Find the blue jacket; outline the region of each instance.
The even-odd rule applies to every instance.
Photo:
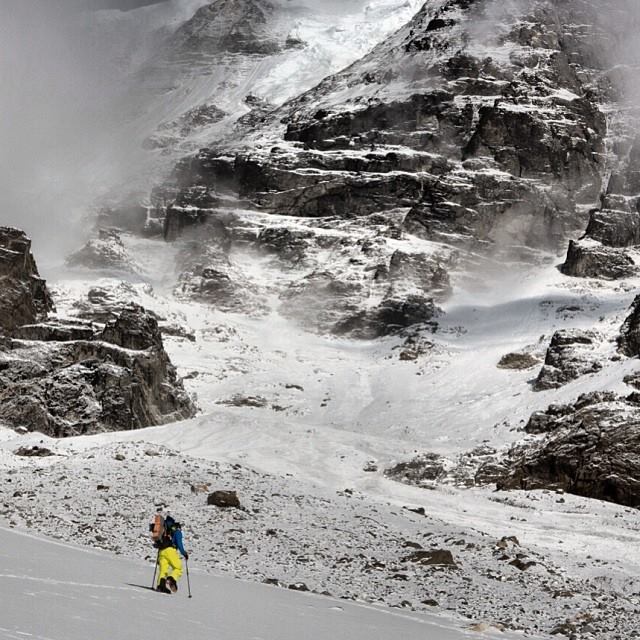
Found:
[[[182,556],[188,555],[184,548],[183,543],[183,537],[182,533],[180,529],[176,529],[172,534],[172,538],[173,546],[178,549]]]

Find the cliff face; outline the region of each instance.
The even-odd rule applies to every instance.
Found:
[[[202,244],[216,245],[221,233],[226,241],[215,249],[218,263],[222,253],[235,264],[221,267],[230,281],[243,286],[241,257],[233,252],[239,245],[263,252],[265,235],[275,227],[280,239],[268,249],[289,264],[294,241],[298,278],[277,284],[283,313],[297,317],[296,300],[318,299],[328,312],[302,318],[305,325],[321,331],[373,337],[438,317],[437,304],[450,292],[449,273],[456,264],[465,269],[477,254],[512,261],[532,261],[538,251],[562,252],[569,238],[579,236],[599,198],[607,172],[607,119],[602,105],[611,100],[612,86],[602,82],[600,61],[594,53],[605,33],[597,28],[600,8],[588,2],[534,2],[512,13],[491,2],[428,1],[410,22],[378,45],[368,55],[275,111],[265,112],[259,120],[241,117],[231,138],[178,163],[171,180],[154,191],[155,202],[172,204],[155,209],[169,241],[196,227],[204,264],[212,258]],[[410,286],[392,273],[405,255],[422,266]],[[237,215],[238,209],[279,216],[271,222],[257,215]],[[329,264],[325,259],[327,247],[339,248]],[[349,259],[344,267],[334,260],[337,252]]]
[[[401,335],[408,352],[429,333],[448,347],[437,327],[448,324],[444,310],[461,281],[480,292],[486,273],[532,269],[569,249],[563,273],[611,280],[635,275],[634,249],[639,241],[637,118],[632,96],[634,48],[624,49],[635,28],[625,1],[541,0],[503,4],[487,0],[429,0],[408,21],[355,62],[277,107],[251,93],[244,98],[248,113],[207,103],[182,115],[164,133],[187,139],[203,122],[216,142],[178,161],[170,177],[152,189],[144,230],[171,243],[179,273],[173,293],[183,302],[202,302],[219,312],[266,319],[273,313],[318,334],[368,340],[390,335]],[[168,40],[180,66],[197,56],[200,70],[205,60],[272,63],[283,50],[282,4],[252,0],[245,3],[220,2],[203,7]],[[607,366],[632,354],[607,352],[621,323],[613,318],[602,328],[579,318],[587,304],[557,304],[556,317],[540,330],[548,335],[515,359],[528,357],[531,369],[544,357],[544,364],[526,385],[526,392],[542,395],[602,374],[614,379]],[[219,104],[240,91],[230,77],[219,85]],[[99,248],[91,247],[78,258],[90,263]],[[118,215],[105,215],[103,222],[118,223]],[[119,265],[127,261],[112,251]],[[539,302],[552,309],[554,300]],[[467,330],[449,326],[450,333]]]
[[[52,301],[44,280],[40,278],[36,264],[31,251],[31,241],[22,231],[6,227],[0,227],[0,328],[6,331],[11,331],[22,324],[31,323],[46,316],[53,306]]]
[[[268,55],[280,52],[287,46],[287,33],[281,28],[274,29],[272,24],[275,20],[277,9],[272,3],[266,0],[222,0],[206,5],[199,9],[191,19],[179,27],[172,39],[171,45],[177,55],[188,55],[193,51],[200,55],[224,52],[246,54]]]
[[[164,349],[157,321],[153,316],[140,307],[113,310],[107,325],[48,317],[53,306],[51,296],[44,281],[39,276],[29,240],[22,231],[10,228],[0,228],[0,323],[5,333],[0,344],[0,422],[15,428],[19,427],[59,437],[111,430],[134,429],[192,417],[196,408],[185,391]]]

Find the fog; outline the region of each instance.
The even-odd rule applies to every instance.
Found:
[[[131,106],[130,72],[135,59],[137,44],[146,42],[132,28],[121,34],[117,23],[112,24],[98,13],[86,9],[95,8],[94,0],[1,0],[0,5],[0,178],[0,224],[22,227],[34,240],[36,256],[41,263],[54,256],[60,259],[80,242],[90,228],[89,217],[93,203],[115,185],[128,180],[145,159],[137,141],[127,130]],[[122,0],[119,4],[128,7],[141,3]]]
[[[115,188],[123,191],[131,187],[152,160],[141,148],[134,121],[141,122],[146,116],[137,95],[133,75],[149,56],[156,28],[187,19],[204,0],[0,0],[0,223],[22,227],[34,238],[36,254],[41,262],[50,257],[60,258],[78,245],[90,230],[93,206]],[[626,64],[613,77],[635,101],[640,92],[640,76],[635,69],[640,53],[637,35],[640,24],[640,3],[633,0],[603,0],[600,16],[606,37],[596,40],[600,55],[610,65]],[[495,26],[509,16],[517,18],[532,5],[526,0],[487,0],[483,19],[477,21],[477,29],[483,37],[495,36]],[[275,0],[285,6],[305,6],[347,12],[364,5],[366,0]],[[577,6],[588,6],[587,0],[570,0]]]
[[[113,9],[118,9],[124,11],[133,10],[142,7],[166,2],[169,0],[87,0],[89,8],[94,10]]]

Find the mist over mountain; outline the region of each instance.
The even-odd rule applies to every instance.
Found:
[[[88,14],[78,12],[79,3],[44,3],[28,0],[18,3],[3,3],[0,9],[0,27],[3,53],[0,64],[3,89],[0,100],[3,117],[0,126],[2,184],[0,202],[7,223],[22,226],[37,239],[47,239],[45,251],[61,254],[69,250],[82,234],[87,207],[104,186],[123,176],[127,169],[126,159],[132,151],[118,135],[127,99],[127,81],[117,63],[120,44],[110,40]]]
[[[636,635],[640,563],[627,548],[640,542],[640,295],[640,44],[640,6],[631,0],[241,0],[141,2],[25,2],[0,6],[0,223],[0,249],[0,465],[13,480],[0,488],[11,525],[154,561],[139,530],[147,507],[166,495],[191,533],[197,567],[274,585],[445,618],[461,632],[505,632],[535,637],[616,640]],[[120,537],[109,536],[102,503],[119,513]],[[234,490],[241,507],[220,508],[213,493]]]
[[[97,10],[108,9],[118,9],[124,11],[134,10],[138,8],[155,4],[160,4],[171,0],[87,0],[88,6],[91,9]]]

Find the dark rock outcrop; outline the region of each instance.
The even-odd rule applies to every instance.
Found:
[[[152,314],[138,305],[131,305],[122,311],[117,318],[108,322],[102,332],[101,339],[106,342],[117,345],[126,349],[142,351],[149,349],[155,349],[159,351],[163,349],[162,339],[157,320]]]
[[[446,470],[446,460],[441,456],[434,453],[424,453],[407,462],[401,462],[390,468],[385,471],[385,475],[395,480],[412,485],[423,485],[435,482],[444,477]]]
[[[618,347],[620,352],[629,357],[636,357],[640,356],[640,296],[636,296],[631,306],[631,313],[625,320],[621,328],[620,336],[618,338]]]
[[[556,332],[553,336],[545,358],[545,362],[534,383],[534,389],[538,391],[560,387],[569,382],[589,373],[595,373],[601,369],[602,365],[593,352],[601,339],[597,332],[573,329],[564,329]]]
[[[373,339],[397,333],[403,329],[416,325],[427,325],[435,320],[441,312],[432,299],[413,294],[406,297],[396,297],[392,295],[382,300],[379,305],[371,309],[358,311],[354,315],[349,315],[336,323],[331,331],[338,335],[349,335],[356,338],[365,339]]]
[[[281,33],[279,39],[270,24],[273,20],[276,7],[267,0],[221,0],[201,7],[190,20],[183,24],[174,35],[172,46],[176,51],[176,55],[188,56],[193,52],[210,54],[220,52],[265,55],[277,53],[287,46],[286,33]]]
[[[613,280],[625,278],[637,274],[637,269],[628,249],[640,245],[640,212],[638,194],[640,190],[640,139],[637,135],[638,125],[638,113],[630,109],[625,116],[611,122],[609,134],[609,157],[612,164],[608,183],[604,185],[598,208],[591,211],[589,222],[584,235],[579,242],[570,244],[566,261],[561,270],[568,275],[579,277],[592,277]],[[619,47],[616,63],[620,76],[610,89],[620,92],[624,107],[624,101],[634,97],[628,95],[629,87],[635,84],[627,77],[631,67],[626,67],[620,62],[628,52],[625,47]]]
[[[638,270],[632,258],[623,249],[612,248],[596,242],[583,240],[577,241],[571,239],[565,261],[561,266],[562,273],[570,276],[588,278],[599,278],[607,280],[615,280],[630,277],[636,274]]]
[[[640,245],[640,214],[636,211],[626,211],[606,209],[600,209],[592,213],[585,233],[586,237],[599,242],[609,247],[622,248]]]
[[[0,329],[9,332],[24,324],[31,324],[46,317],[47,313],[53,309],[53,303],[45,282],[39,275],[37,267],[31,251],[31,241],[21,230],[5,227],[0,227]]]
[[[498,487],[504,489],[562,489],[570,493],[636,507],[640,506],[640,403],[634,394],[625,398],[609,393],[595,393],[582,396],[574,404],[551,408],[532,417],[528,431],[548,433],[541,440],[515,446],[505,464],[510,468],[498,481]]]
[[[9,347],[0,352],[0,421],[13,427],[21,427],[56,437],[79,435],[104,431],[136,429],[192,417],[195,412],[194,404],[186,393],[164,349],[156,318],[140,307],[129,307],[101,333],[89,332],[83,328],[61,322],[22,328],[29,338],[12,340]]]

